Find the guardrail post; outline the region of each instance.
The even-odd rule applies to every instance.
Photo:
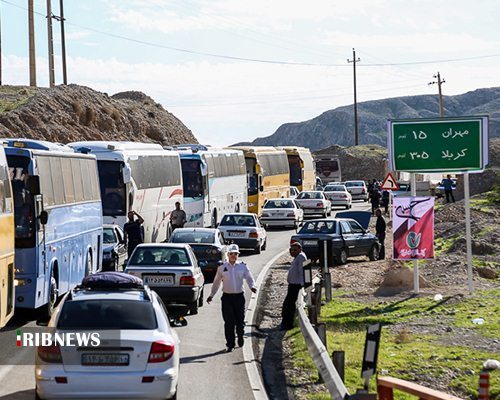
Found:
[[[393,388],[391,387],[384,386],[379,383],[377,385],[378,400],[393,400]]]
[[[322,240],[322,251],[320,259],[322,263],[322,272],[323,284],[325,288],[325,297],[327,302],[332,301],[332,292],[331,275],[329,271],[329,267],[331,266],[333,260],[332,245],[332,240]]]
[[[315,301],[314,305],[315,305],[318,318],[321,314],[321,312],[322,300],[321,302],[322,296],[322,287],[320,283],[318,283],[314,285]]]
[[[482,370],[479,375],[479,385],[478,396],[478,400],[489,400],[490,398],[489,394],[489,390],[490,384],[489,383],[490,375],[488,370]]]
[[[343,351],[333,351],[332,356],[333,363],[343,383],[344,381],[345,383],[345,352]]]

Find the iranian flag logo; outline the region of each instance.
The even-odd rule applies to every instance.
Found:
[[[21,337],[22,335],[21,330],[16,330],[16,345],[17,347],[21,347],[22,343],[21,341]]]

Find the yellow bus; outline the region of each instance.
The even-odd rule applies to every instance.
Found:
[[[277,147],[284,150],[285,150],[287,155],[290,173],[290,185],[297,187],[299,191],[303,191],[316,190],[316,177],[312,154],[308,148],[292,146]]]
[[[279,150],[273,147],[244,146],[242,147],[237,146],[232,148],[244,151],[246,171],[248,182],[248,211],[260,215],[263,206],[266,200],[272,198],[277,198],[288,197],[290,192],[290,186],[289,169],[287,156],[285,150]]]
[[[12,198],[12,194],[9,171],[4,151],[0,146],[0,328],[4,327],[14,312],[14,251],[15,247],[14,224],[14,214]]]

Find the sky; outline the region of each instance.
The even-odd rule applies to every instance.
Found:
[[[181,120],[195,135],[201,143],[220,146],[270,135],[283,123],[309,120],[328,110],[353,103],[353,56],[353,47],[356,51],[357,102],[393,97],[424,94],[437,94],[437,85],[429,85],[438,71],[446,82],[442,84],[443,95],[455,95],[480,88],[500,86],[500,3],[496,0],[320,0],[309,1],[279,0],[64,0],[68,75],[68,82],[88,86],[111,95],[120,91],[139,90],[149,95]],[[29,85],[27,0],[0,0],[2,43],[2,84]],[[37,82],[38,86],[48,86],[46,0],[35,0]],[[54,36],[56,85],[62,82],[60,24],[54,20]],[[52,13],[59,15],[59,0],[52,0]]]

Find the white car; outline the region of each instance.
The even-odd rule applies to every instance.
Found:
[[[354,181],[348,181],[344,182],[344,184],[351,195],[352,196],[352,200],[362,200],[367,203],[369,196],[369,195],[365,182],[361,180],[356,181],[352,180]]]
[[[240,248],[253,249],[255,253],[260,254],[261,250],[265,250],[267,245],[267,234],[264,228],[262,227],[256,214],[252,213],[230,213],[224,215],[218,227],[223,235],[225,243],[236,243]]]
[[[296,201],[302,209],[304,213],[304,217],[310,215],[320,215],[325,218],[331,214],[331,202],[326,198],[325,194],[321,191],[303,191],[297,196]]]
[[[288,226],[296,228],[303,222],[303,211],[297,203],[292,198],[277,198],[267,200],[263,207],[260,220],[264,227],[277,226],[281,227],[284,226]]]
[[[75,398],[116,399],[167,399],[175,398],[179,373],[180,342],[176,332],[171,328],[167,311],[157,294],[141,284],[135,288],[107,288],[102,285],[97,288],[79,287],[68,293],[63,299],[50,320],[48,327],[57,333],[77,333],[99,334],[99,345],[96,341],[76,346],[38,346],[36,354],[35,375],[37,399],[71,399]],[[113,273],[128,276],[120,272],[113,272]]]
[[[194,252],[189,244],[181,243],[149,243],[137,245],[127,263],[125,272],[140,278],[155,291],[166,304],[188,305],[190,315],[198,314],[198,308],[203,305],[204,277]]]
[[[297,187],[294,186],[290,186],[290,198],[295,199],[297,197],[300,192]]]
[[[348,191],[345,185],[336,185],[328,184],[324,189],[324,193],[327,199],[331,201],[332,206],[342,206],[349,210],[352,206],[352,196]]]

